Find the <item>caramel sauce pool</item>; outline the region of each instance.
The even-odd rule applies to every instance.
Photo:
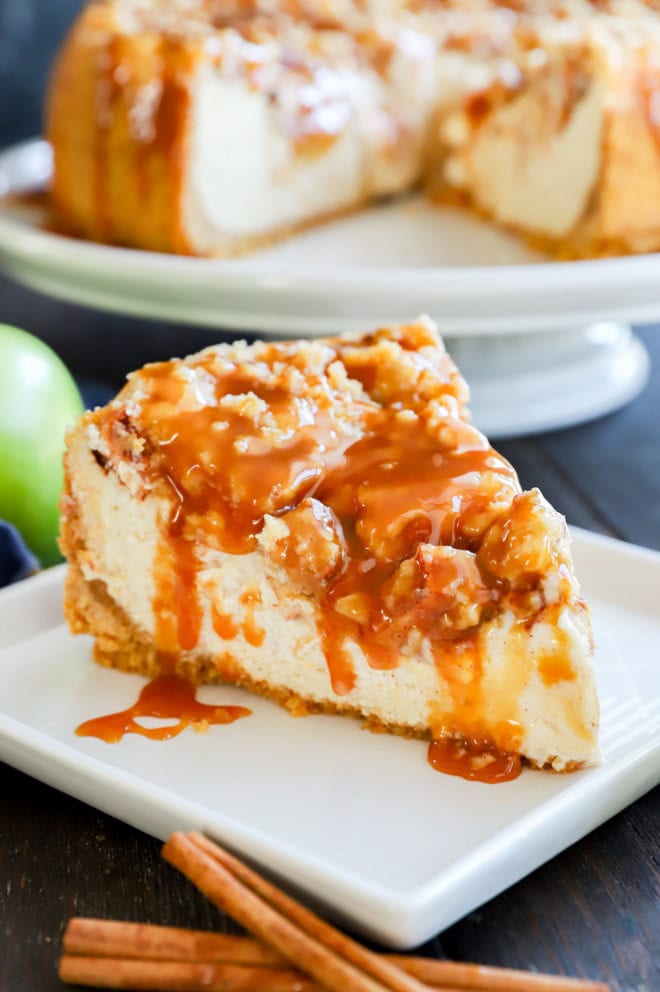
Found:
[[[434,770],[444,773],[487,784],[495,784],[514,780],[521,774],[522,766],[519,755],[499,750],[486,741],[446,738],[432,741],[428,748],[428,762]]]
[[[136,375],[141,391],[139,429],[145,439],[153,481],[175,498],[155,566],[156,646],[165,656],[194,648],[200,634],[202,611],[197,592],[195,544],[200,537],[206,545],[237,556],[254,551],[267,514],[284,517],[302,505],[323,508],[340,548],[340,558],[314,589],[318,627],[334,692],[342,697],[356,685],[356,673],[347,642],[358,643],[370,667],[385,670],[397,667],[401,647],[410,630],[409,599],[432,582],[416,557],[420,545],[460,549],[473,555],[471,561],[446,559],[439,563],[442,580],[453,587],[469,582],[471,600],[487,608],[501,594],[496,582],[481,575],[473,559],[481,540],[476,521],[495,497],[508,501],[519,489],[515,472],[478,431],[459,420],[449,419],[455,443],[443,445],[418,418],[411,426],[397,406],[353,399],[351,430],[339,431],[332,410],[333,397],[318,390],[298,395],[224,359],[219,368],[203,356],[178,378],[171,363],[148,366]],[[515,760],[484,745],[480,770],[472,746],[464,754],[454,743],[433,742],[428,755],[432,767],[483,781],[506,781],[520,772]],[[225,642],[241,633],[250,645],[260,645],[265,634],[255,622],[253,597],[243,594],[239,617],[216,610],[211,621]],[[101,730],[113,740],[128,730],[151,736],[174,736],[169,728],[152,734],[135,724],[135,716],[161,699],[158,679],[155,689],[145,689],[137,710],[102,719]],[[455,632],[445,633],[434,612],[416,612],[414,626],[430,640],[439,670],[452,690],[451,671],[442,668]],[[464,712],[480,707],[481,663],[476,651],[470,685],[456,685]],[[182,724],[198,720],[194,692],[178,688],[174,697],[180,702],[163,707],[171,717],[182,703]],[[412,562],[407,598],[391,594],[402,564]],[[267,443],[255,425],[260,417],[271,417],[279,432],[276,443]],[[293,577],[298,563],[287,560],[282,563]],[[271,359],[265,346],[264,364],[277,360],[276,345]],[[246,414],[247,396],[255,409]],[[221,709],[220,723],[232,708]],[[447,731],[462,734],[460,725]],[[89,723],[78,731],[89,733]]]
[[[135,704],[125,710],[89,720],[80,725],[75,732],[79,736],[92,736],[109,743],[116,743],[129,733],[138,734],[154,740],[168,740],[177,736],[189,726],[204,730],[211,725],[229,724],[252,713],[249,709],[238,706],[216,706],[197,701],[195,688],[191,683],[174,675],[162,674],[149,682],[142,690]],[[176,721],[170,725],[146,727],[138,722],[140,718],[153,718]]]

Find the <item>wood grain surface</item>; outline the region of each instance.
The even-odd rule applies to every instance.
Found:
[[[0,765],[0,990],[8,992],[54,992],[63,988],[54,973],[62,929],[72,914],[95,915],[228,931],[238,929],[159,858],[159,842],[6,766]],[[602,978],[611,982],[615,992],[658,992],[660,988],[660,877],[659,850],[660,790],[654,791],[543,867],[424,946],[420,951],[434,956]],[[524,486],[538,485],[571,523],[660,549],[660,328],[639,331],[653,358],[652,379],[641,397],[622,411],[575,429],[498,444],[519,470]],[[100,401],[121,384],[125,372],[145,362],[193,351],[223,337],[216,332],[121,318],[59,303],[31,293],[0,277],[0,320],[12,322],[44,337],[85,382],[88,397]]]

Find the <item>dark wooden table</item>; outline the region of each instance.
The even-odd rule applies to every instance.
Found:
[[[226,930],[235,927],[160,859],[156,840],[0,764],[0,989],[7,992],[47,992],[62,988],[55,973],[61,933],[67,918],[75,913]],[[617,992],[658,992],[660,988],[660,883],[659,846],[660,790],[655,790],[555,859],[430,942],[421,951],[434,956],[605,978]],[[517,467],[525,486],[538,485],[570,522],[660,550],[660,328],[640,332],[654,359],[652,380],[642,396],[624,410],[584,427],[498,445]],[[145,361],[186,353],[218,339],[217,332],[136,321],[61,304],[36,295],[0,278],[0,321],[13,322],[43,337],[59,352],[75,373],[102,391],[118,386],[126,371]]]

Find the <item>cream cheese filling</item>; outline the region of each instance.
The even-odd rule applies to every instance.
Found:
[[[463,186],[478,204],[493,218],[518,229],[558,239],[569,234],[585,214],[599,178],[604,117],[602,91],[596,83],[592,83],[572,109],[565,125],[559,131],[547,123],[543,88],[534,86],[493,112],[476,132],[468,135],[465,143],[450,156],[446,164],[446,177],[450,184]],[[562,175],[562,184],[557,183],[557,175]]]
[[[322,155],[316,156],[296,152],[294,140],[282,127],[275,110],[264,93],[249,88],[244,80],[223,78],[209,65],[200,72],[194,86],[193,113],[184,199],[184,224],[191,243],[202,248],[211,246],[221,237],[257,236],[350,206],[362,201],[365,169],[363,140],[346,107],[344,120],[337,120],[338,135]],[[339,104],[334,110],[336,116],[342,112]]]

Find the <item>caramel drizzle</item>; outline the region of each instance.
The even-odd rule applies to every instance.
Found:
[[[263,642],[265,635],[265,630],[259,626],[255,618],[254,612],[257,605],[261,603],[261,595],[257,587],[254,589],[248,588],[241,594],[240,599],[241,604],[245,607],[245,618],[241,624],[241,628],[244,638],[249,644],[255,647],[260,647]]]
[[[190,725],[199,730],[207,729],[211,725],[224,725],[249,715],[252,711],[240,706],[216,706],[202,703],[196,699],[195,687],[185,680],[170,674],[163,674],[154,679],[143,688],[136,703],[125,710],[89,720],[80,725],[75,732],[79,736],[92,736],[109,743],[116,743],[129,733],[136,734],[155,740],[168,740],[177,736]],[[170,725],[151,727],[142,725],[138,721],[144,718],[152,718],[175,721]]]
[[[463,443],[446,450],[418,421],[413,429],[399,420],[397,409],[356,402],[358,431],[342,438],[320,402],[313,406],[278,388],[268,388],[240,369],[229,369],[225,375],[212,375],[201,361],[192,371],[193,389],[204,389],[209,402],[185,412],[181,403],[187,383],[173,378],[171,365],[154,366],[142,373],[148,395],[146,418],[157,471],[176,497],[157,571],[156,619],[158,647],[166,652],[193,648],[198,639],[201,613],[196,586],[195,537],[202,531],[206,542],[234,555],[253,551],[266,513],[284,515],[305,498],[313,497],[331,509],[346,550],[340,568],[319,590],[319,624],[333,688],[340,695],[350,692],[357,682],[348,643],[358,643],[371,667],[382,669],[397,667],[400,648],[410,629],[388,602],[387,589],[401,562],[413,558],[420,544],[449,545],[473,552],[480,537],[471,531],[471,520],[485,509],[494,493],[481,491],[483,473],[497,476],[503,497],[517,489],[514,471],[473,429],[456,421],[455,429],[463,432]],[[274,448],[262,442],[241,413],[217,406],[222,395],[256,394],[279,421],[283,417],[292,425],[288,436]],[[237,635],[239,625],[249,643],[260,644],[264,632],[254,628],[249,596],[243,598],[247,616],[241,624],[216,612],[213,625],[225,640]],[[431,639],[447,639],[435,616],[417,618]],[[446,580],[461,582],[460,564],[446,562]],[[480,589],[484,602],[498,599],[496,583]],[[350,611],[350,597],[356,597],[361,608],[354,617]],[[414,579],[420,589],[425,579],[421,564]]]
[[[165,216],[171,228],[166,232],[172,250],[184,254],[189,251],[180,210],[165,208],[157,201],[165,195],[172,203],[179,203],[184,182],[186,119],[191,110],[189,56],[184,42],[164,35],[159,39],[157,51],[145,53],[153,62],[154,77],[149,84],[158,88],[155,98],[149,96],[149,106],[144,107],[145,96],[140,80],[133,78],[135,51],[125,50],[126,40],[118,35],[111,37],[99,55],[94,120],[94,156],[92,186],[96,238],[103,242],[122,241],[121,221],[126,215],[126,208],[117,197],[126,195],[126,183],[133,182],[134,188],[128,192],[129,199],[150,215],[150,224],[161,222]],[[130,141],[125,153],[126,163],[121,188],[110,172],[117,158],[112,143],[124,142]],[[147,111],[136,134],[130,119],[142,110]]]
[[[501,472],[503,490],[511,484],[514,470],[488,447],[443,452],[421,426],[414,435],[398,423],[395,411],[380,410],[374,427],[346,451],[345,462],[339,470],[329,473],[315,494],[336,513],[350,554],[341,575],[327,585],[322,603],[324,613],[322,633],[334,690],[343,695],[355,686],[355,674],[349,676],[350,656],[346,643],[357,642],[371,667],[381,669],[397,668],[401,645],[409,631],[408,609],[400,619],[388,601],[387,588],[401,562],[413,558],[419,544],[448,545],[474,551],[475,543],[466,526],[467,519],[484,507],[485,497],[479,490],[479,480],[485,470]],[[364,610],[356,620],[337,610],[338,602],[355,595]],[[447,639],[431,617],[418,618],[418,626],[432,639]],[[384,559],[375,557],[373,549],[383,534],[391,534]],[[421,590],[424,577],[420,569],[416,585]],[[394,530],[401,520],[408,521],[400,531]],[[446,578],[460,578],[457,573]]]
[[[117,82],[117,73],[120,62],[120,38],[113,35],[99,55],[94,114],[95,134],[93,139],[94,157],[93,182],[93,198],[96,227],[96,235],[100,241],[110,241],[113,235],[112,212],[110,200],[110,186],[109,175],[111,134],[115,125],[118,102],[123,89]]]

